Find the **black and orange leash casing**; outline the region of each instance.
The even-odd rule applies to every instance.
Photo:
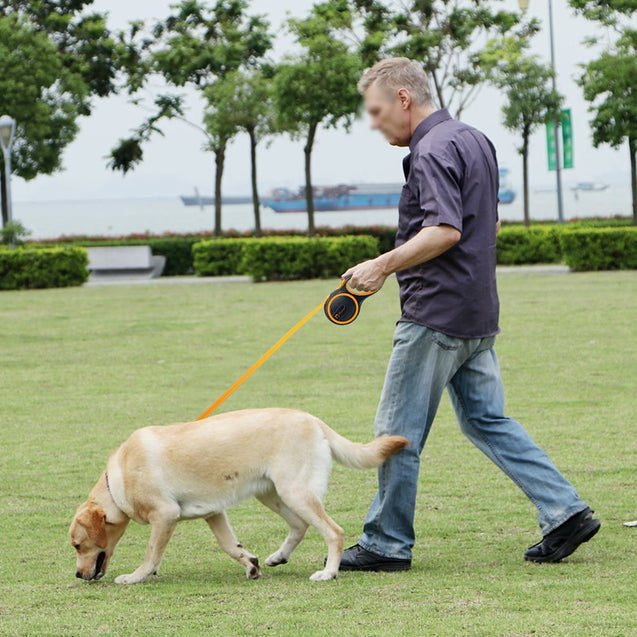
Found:
[[[357,317],[360,311],[360,307],[366,298],[376,293],[378,290],[366,292],[354,292],[347,286],[351,276],[344,278],[340,286],[329,295],[324,304],[324,312],[327,318],[332,322],[338,325],[347,325],[353,322]]]

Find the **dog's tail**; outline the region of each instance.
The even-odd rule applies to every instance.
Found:
[[[408,440],[401,436],[383,435],[366,444],[353,442],[337,433],[324,423],[319,422],[331,449],[333,457],[337,462],[349,467],[363,469],[376,467],[409,444]]]

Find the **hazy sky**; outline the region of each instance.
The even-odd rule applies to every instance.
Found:
[[[205,194],[213,190],[214,156],[202,150],[203,134],[179,122],[169,122],[162,126],[165,136],[156,138],[145,147],[145,162],[125,177],[108,169],[105,158],[118,139],[125,136],[147,116],[145,112],[130,104],[126,95],[96,101],[92,117],[80,120],[81,132],[64,153],[64,172],[26,182],[19,178],[13,179],[13,197],[18,201],[165,196],[191,193],[196,185]],[[574,80],[580,72],[577,65],[593,57],[595,53],[582,44],[584,37],[595,33],[595,24],[573,16],[566,3],[559,0],[554,3],[558,88],[566,97],[566,106],[571,107],[574,126],[574,169],[564,172],[565,185],[585,180],[624,181],[628,180],[629,158],[627,147],[615,151],[606,146],[594,150],[588,125],[587,104]],[[369,130],[369,122],[364,114],[348,134],[341,130],[319,130],[313,157],[314,183],[321,184],[352,182],[386,182],[402,180],[401,158],[406,150],[388,146],[380,134]],[[483,130],[495,143],[501,165],[510,168],[513,186],[521,184],[521,160],[516,151],[519,141],[501,125],[502,96],[493,88],[485,87],[463,116],[465,121]],[[279,185],[298,187],[303,181],[303,159],[302,144],[280,135],[267,148],[264,144],[259,150],[259,184],[262,192]],[[109,12],[111,29],[124,28],[129,20],[161,18],[168,13],[171,0],[95,0],[94,9]],[[246,135],[240,135],[228,150],[223,186],[226,194],[249,193],[249,149]],[[313,0],[251,0],[252,13],[266,14],[277,30],[287,14],[304,15],[313,4]],[[545,135],[543,128],[533,136],[531,144],[531,186],[554,184],[554,174],[547,171]],[[544,28],[534,39],[533,51],[549,61],[548,0],[531,0],[529,14],[541,20]],[[200,103],[193,94],[189,116],[197,122],[201,119]],[[291,40],[283,36],[276,45],[276,55],[284,53]],[[501,6],[517,10],[517,0],[504,0]]]

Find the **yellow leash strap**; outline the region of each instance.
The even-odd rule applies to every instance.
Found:
[[[324,307],[324,302],[322,302],[293,327],[282,337],[266,352],[231,386],[220,396],[219,396],[211,406],[196,419],[199,420],[206,418],[218,407],[239,387],[244,383],[246,379],[250,376],[296,332],[320,310]]]

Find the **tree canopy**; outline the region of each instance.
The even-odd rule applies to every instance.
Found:
[[[52,174],[62,168],[62,152],[75,137],[78,131],[77,117],[90,114],[94,96],[103,97],[115,91],[116,61],[118,47],[107,29],[104,16],[97,13],[87,14],[83,11],[93,1],[71,0],[46,1],[42,0],[0,1],[0,58],[3,62],[0,77],[0,114],[8,114],[16,120],[16,131],[12,154],[12,171],[28,181],[40,174]],[[0,168],[2,187],[2,219],[6,222],[6,177],[3,164]]]
[[[351,5],[364,16],[362,27],[366,34],[361,43],[361,51],[369,57],[379,58],[400,55],[420,61],[430,78],[440,108],[448,108],[458,119],[475,98],[488,76],[488,69],[482,66],[480,54],[484,51],[488,41],[510,35],[523,39],[536,32],[540,26],[533,20],[524,22],[519,12],[493,8],[493,3],[476,2],[472,0],[406,0],[399,2],[386,2],[382,0],[352,0]]]
[[[309,236],[314,234],[314,222],[313,189],[311,175],[311,155],[319,126],[330,128],[342,125],[348,130],[358,112],[361,100],[356,88],[357,81],[363,69],[360,56],[340,37],[342,30],[351,28],[351,14],[347,11],[347,0],[329,0],[315,5],[307,18],[301,20],[291,19],[288,24],[300,48],[298,53],[289,56],[278,66],[274,80],[274,89],[278,128],[288,132],[295,138],[303,138],[305,142],[305,188]]]
[[[539,61],[537,57],[528,54],[528,41],[507,37],[500,41],[491,41],[481,55],[482,65],[488,71],[492,82],[504,92],[505,102],[502,107],[503,123],[506,128],[519,134],[522,142],[518,148],[523,160],[524,221],[526,225],[530,225],[530,217],[528,187],[528,157],[530,136],[541,125],[559,118],[562,98],[552,87],[553,72],[550,66]]]

